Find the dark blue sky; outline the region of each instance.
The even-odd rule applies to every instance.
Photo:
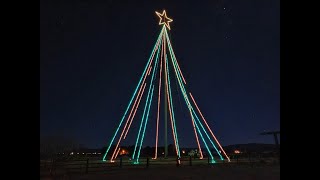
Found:
[[[280,4],[278,0],[210,1],[192,1],[188,2],[164,1],[134,3],[129,1],[105,1],[99,0],[75,2],[53,1],[41,1],[40,10],[40,136],[63,135],[89,147],[102,147],[108,144],[125,110],[147,62],[161,28],[158,24],[159,20],[154,12],[166,9],[168,16],[173,19],[170,32],[171,42],[180,66],[188,84],[188,88],[196,99],[197,103],[212,129],[222,145],[259,142],[264,143],[273,143],[273,137],[257,135],[264,130],[280,130]],[[196,146],[191,122],[188,116],[183,115],[177,95],[176,102],[177,125],[180,147]],[[151,115],[144,145],[154,146],[155,115]],[[136,136],[138,123],[133,128],[125,144],[133,144]],[[173,142],[171,134],[169,134],[169,143]],[[160,136],[160,145],[163,145],[162,140]]]

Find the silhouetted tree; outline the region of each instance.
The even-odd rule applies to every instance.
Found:
[[[41,137],[40,140],[40,158],[56,158],[58,153],[64,153],[64,155],[68,155],[72,152],[77,150],[79,147],[79,145],[72,140],[65,137],[59,136],[52,136],[48,137]]]
[[[143,155],[146,156],[151,156],[153,152],[152,153],[152,148],[149,146],[148,146],[144,148],[143,151]]]

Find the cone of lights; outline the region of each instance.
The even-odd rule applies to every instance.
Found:
[[[180,158],[180,150],[176,125],[176,122],[173,108],[170,77],[175,77],[177,81],[185,103],[189,111],[190,118],[194,133],[201,159],[204,157],[200,145],[199,136],[206,148],[212,163],[216,163],[209,147],[211,144],[219,156],[222,161],[225,157],[230,163],[230,158],[229,158],[216,138],[199,108],[191,92],[187,92],[185,85],[187,84],[179,66],[168,35],[168,30],[170,30],[169,22],[174,21],[167,17],[165,9],[162,13],[156,12],[160,19],[159,25],[163,26],[154,46],[151,54],[138,83],[120,122],[103,157],[103,161],[106,161],[107,154],[110,153],[111,157],[110,162],[114,162],[120,151],[120,144],[127,136],[143,96],[146,95],[146,100],[143,105],[143,111],[132,157],[134,164],[138,164],[148,122],[148,119],[152,103],[157,106],[156,130],[155,139],[155,154],[153,159],[157,159],[159,124],[161,98],[161,93],[165,93],[167,102],[167,106],[170,117],[170,123],[177,157]],[[112,145],[115,141],[117,136],[118,141],[113,152],[109,152]],[[170,75],[169,67],[173,69],[174,74]],[[163,92],[161,92],[161,87],[162,83],[165,86]],[[121,134],[119,131],[121,127],[122,129]]]

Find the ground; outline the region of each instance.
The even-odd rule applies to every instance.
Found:
[[[111,172],[103,174],[97,174],[79,175],[71,176],[65,179],[81,179],[85,180],[94,179],[100,180],[105,179],[112,179],[123,180],[127,179],[136,180],[150,179],[155,180],[171,180],[169,179],[178,180],[207,180],[211,179],[236,180],[240,179],[247,180],[276,180],[280,179],[280,167],[257,167],[253,168],[245,167],[227,167],[221,168],[211,167],[207,167],[195,167],[161,168],[161,167],[145,169],[139,169],[119,170],[116,172]]]
[[[190,166],[186,165],[180,166],[178,167],[174,165],[151,165],[147,168],[144,166],[124,166],[121,168],[109,168],[105,170],[96,172],[90,172],[87,174],[83,172],[81,173],[72,173],[62,174],[58,173],[55,177],[49,176],[41,176],[40,180],[41,179],[46,180],[52,179],[73,180],[105,180],[103,179],[112,180],[123,180],[127,179],[134,180],[142,180],[146,179],[157,180],[208,180],[210,179],[223,180],[280,180],[280,168],[279,164],[257,164],[253,165],[247,164],[228,164],[202,165],[194,165]]]

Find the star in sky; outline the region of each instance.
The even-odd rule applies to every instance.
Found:
[[[159,25],[165,24],[168,28],[170,31],[170,27],[169,23],[173,21],[173,20],[167,17],[166,12],[167,11],[163,10],[162,14],[156,11],[156,13],[159,17],[160,18]]]

